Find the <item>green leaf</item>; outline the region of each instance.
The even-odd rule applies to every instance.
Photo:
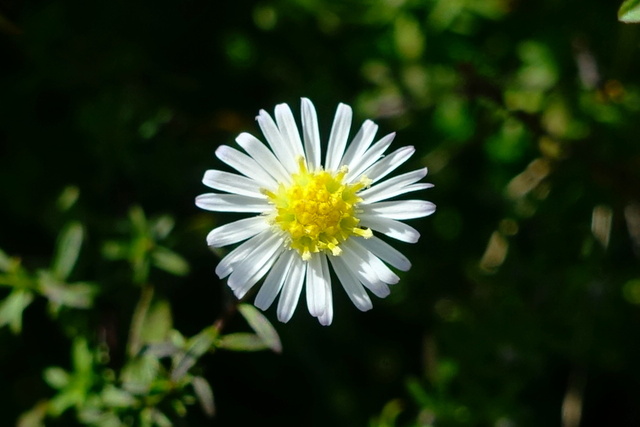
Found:
[[[215,415],[215,409],[214,396],[211,388],[209,384],[205,378],[199,376],[193,377],[192,383],[196,396],[203,410],[207,416],[212,417]]]
[[[10,257],[3,251],[0,248],[0,271],[9,272],[11,269],[13,264]]]
[[[44,420],[47,414],[48,405],[48,401],[41,401],[35,406],[31,409],[21,415],[17,422],[16,427],[45,427]]]
[[[172,316],[171,307],[168,301],[164,300],[157,300],[152,305],[146,314],[141,333],[141,340],[143,344],[164,342],[168,337],[169,332],[172,327]]]
[[[118,388],[112,384],[107,384],[102,391],[101,396],[103,404],[108,407],[129,408],[136,404],[136,399],[127,391]]]
[[[23,312],[33,300],[33,295],[30,291],[22,289],[16,289],[10,293],[8,297],[3,300],[0,304],[0,327],[7,325],[9,325],[12,332],[16,334],[21,333],[22,323],[22,318]]]
[[[148,355],[143,355],[130,360],[123,368],[121,372],[121,379],[123,387],[126,391],[137,394],[148,394],[149,390],[152,386],[154,381],[156,378],[160,368],[160,365],[157,359]]]
[[[40,271],[38,277],[38,283],[40,292],[48,298],[54,312],[63,306],[75,308],[91,308],[97,289],[95,285],[90,283],[77,283],[71,284],[61,283],[57,278],[52,276],[48,271]]]
[[[157,247],[152,253],[152,260],[154,265],[160,269],[178,276],[185,276],[189,271],[189,266],[185,259],[176,253],[168,249],[161,247]]]
[[[234,351],[259,351],[269,348],[262,338],[255,334],[251,333],[233,333],[221,336],[216,346],[224,349]]]
[[[192,367],[193,367],[199,358],[212,348],[214,343],[218,337],[218,333],[216,328],[212,326],[205,328],[205,329],[195,336],[188,340],[186,347],[185,352],[174,360],[174,366],[171,375],[171,379],[174,381],[181,379],[188,371]]]
[[[57,206],[59,210],[63,212],[68,210],[75,204],[78,199],[79,195],[79,188],[76,186],[67,186],[62,192],[58,198],[57,202]]]
[[[252,305],[248,304],[239,304],[238,309],[249,325],[264,342],[265,346],[277,353],[282,352],[282,347],[281,342],[276,330],[265,316],[256,308]]]
[[[640,23],[640,0],[625,0],[621,6],[618,12],[618,19],[623,22],[628,23]]]
[[[61,389],[65,387],[69,384],[70,380],[70,376],[68,372],[63,369],[59,367],[47,367],[43,374],[44,379],[47,384],[51,387],[55,389]]]
[[[83,239],[84,233],[82,225],[77,222],[72,222],[63,228],[59,236],[53,263],[52,270],[55,276],[61,280],[66,280],[76,263],[80,250]]]

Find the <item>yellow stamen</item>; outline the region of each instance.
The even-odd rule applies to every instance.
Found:
[[[368,238],[372,236],[371,230],[359,227],[357,204],[363,200],[355,194],[370,184],[369,180],[365,178],[354,184],[348,184],[344,182],[348,167],[343,167],[336,173],[321,170],[313,172],[308,171],[304,159],[299,158],[299,172],[292,175],[292,183],[288,185],[280,184],[275,192],[263,191],[275,208],[272,218],[273,224],[285,232],[290,247],[298,251],[304,260],[310,260],[311,254],[323,251],[334,256],[338,256],[343,252],[339,245],[353,235]]]

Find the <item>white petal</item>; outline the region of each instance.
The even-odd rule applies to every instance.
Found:
[[[289,151],[289,145],[284,140],[276,124],[268,113],[264,110],[260,110],[257,120],[260,127],[269,145],[282,164],[289,173],[293,173],[297,172],[298,168],[297,160],[291,151]]]
[[[305,277],[306,264],[297,253],[289,270],[289,273],[283,285],[282,292],[278,303],[277,312],[277,316],[280,321],[284,323],[288,322],[292,316],[298,303]]]
[[[254,216],[256,217],[247,218],[232,222],[213,229],[207,236],[207,245],[214,247],[221,247],[236,243],[247,239],[270,227],[264,216]]]
[[[195,205],[203,209],[218,212],[238,212],[259,213],[267,211],[272,208],[265,199],[261,199],[241,195],[229,194],[206,193],[196,197]]]
[[[300,157],[304,157],[304,153],[300,136],[294,117],[290,108],[287,104],[283,103],[276,106],[275,109],[275,114],[276,122],[284,141],[288,145],[288,150],[296,160]]]
[[[261,193],[259,184],[255,181],[244,176],[217,170],[207,170],[203,178],[203,183],[209,187],[217,190],[258,198],[265,198],[265,196]]]
[[[281,289],[285,280],[288,275],[294,258],[297,254],[293,250],[289,250],[280,255],[278,259],[267,276],[255,299],[254,305],[263,310],[267,310],[271,305],[277,296]]]
[[[353,304],[361,311],[368,311],[373,307],[371,301],[364,288],[351,269],[345,262],[343,258],[339,256],[332,256],[329,258],[339,280]]]
[[[387,243],[376,236],[373,236],[367,239],[359,238],[357,242],[370,251],[375,255],[392,266],[402,271],[408,271],[411,267],[411,262],[404,255]]]
[[[399,282],[399,277],[385,264],[376,256],[367,249],[359,244],[359,239],[349,239],[349,241],[345,242],[347,248],[352,251],[357,257],[365,262],[368,267],[366,270],[377,277],[383,282],[389,284],[395,284]]]
[[[371,268],[371,266],[345,245],[343,245],[343,252],[341,256],[359,281],[375,295],[381,298],[384,298],[390,294],[389,286],[380,279]]]
[[[402,220],[418,218],[430,215],[435,211],[435,205],[429,201],[417,200],[401,200],[397,201],[391,201],[374,203],[369,205],[360,205],[365,215],[377,215],[392,219]]]
[[[267,148],[262,142],[249,133],[242,133],[236,138],[236,142],[267,172],[277,181],[283,183],[290,183],[290,175],[275,156],[272,151]]]
[[[273,187],[277,187],[277,184],[273,179],[255,160],[243,153],[229,146],[221,145],[215,152],[217,157],[222,161],[244,175],[255,180],[257,182],[273,188]]]
[[[311,170],[315,170],[320,166],[321,160],[321,148],[317,117],[316,111],[314,106],[310,100],[306,98],[302,98],[301,100],[302,122],[304,145],[307,161],[307,165]]]
[[[274,233],[268,228],[240,245],[223,258],[215,269],[215,273],[222,279],[232,273],[236,264],[240,262],[250,254],[265,241],[273,236]]]
[[[358,197],[364,198],[362,203],[367,204],[386,199],[409,192],[433,187],[433,184],[425,183],[411,185],[423,178],[427,172],[427,168],[417,170],[394,177],[387,180],[362,191],[358,193]]]
[[[338,106],[330,134],[326,156],[325,169],[331,171],[337,170],[340,164],[346,145],[350,129],[352,117],[352,108],[345,104],[341,103]]]
[[[363,175],[375,182],[379,180],[394,170],[409,159],[415,153],[415,148],[411,146],[407,146],[399,149],[388,155],[363,172]]]
[[[416,243],[420,237],[420,233],[414,228],[402,222],[376,215],[361,214],[357,217],[361,220],[360,225],[367,227],[398,240],[410,243]]]
[[[234,292],[237,298],[242,298],[250,288],[262,278],[271,267],[279,255],[284,249],[282,242],[282,237],[275,235],[266,240],[260,245],[255,248],[248,256],[234,265],[234,269],[228,279],[227,284]]]
[[[355,158],[349,166],[349,170],[345,178],[348,183],[350,183],[358,179],[364,170],[365,170],[374,163],[379,160],[380,157],[392,142],[396,133],[392,133],[387,135],[378,141],[359,158]]]
[[[358,159],[362,156],[372,143],[378,128],[376,124],[370,120],[366,120],[348,147],[342,159],[341,164],[349,166],[354,159]]]
[[[331,284],[331,278],[326,254],[321,253],[320,256],[322,272],[322,276],[324,279],[325,292],[324,293],[325,297],[324,310],[322,315],[318,316],[319,323],[324,326],[328,326],[332,323],[333,315],[333,306]]]
[[[313,254],[311,258],[307,263],[306,278],[306,295],[308,310],[313,317],[318,317],[324,314],[326,297],[325,295],[326,289],[325,283],[326,279],[322,274],[322,267],[321,258],[325,254],[319,253],[317,254]]]

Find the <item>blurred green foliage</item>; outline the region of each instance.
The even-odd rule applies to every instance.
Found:
[[[322,0],[95,2],[52,0],[44,2],[0,1],[0,224],[0,424],[27,426],[213,425],[528,426],[561,426],[639,425],[640,227],[640,28],[637,23],[638,2],[473,0]],[[334,288],[336,320],[330,328],[319,327],[302,305],[290,323],[270,325],[273,312],[262,314],[249,305],[237,305],[213,272],[219,254],[206,250],[205,233],[228,218],[198,211],[193,204],[205,169],[221,167],[212,154],[219,144],[230,143],[241,130],[259,134],[253,120],[258,110],[286,101],[295,109],[302,95],[312,99],[318,109],[322,134],[326,137],[337,102],[353,104],[357,121],[374,118],[384,132],[398,131],[398,144],[417,146],[412,166],[428,165],[435,188],[424,195],[439,206],[436,215],[413,223],[424,234],[419,244],[398,246],[415,264],[385,300],[376,300],[374,310],[361,314]]]

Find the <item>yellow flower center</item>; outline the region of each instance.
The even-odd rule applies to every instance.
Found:
[[[324,251],[335,256],[340,255],[342,251],[339,245],[353,235],[368,238],[372,236],[371,230],[359,227],[357,204],[363,200],[355,194],[360,190],[369,185],[369,180],[363,177],[358,183],[346,184],[344,178],[347,172],[346,166],[335,173],[322,170],[311,172],[307,170],[304,159],[300,158],[299,163],[299,172],[292,175],[292,183],[288,185],[280,184],[275,192],[263,190],[276,209],[272,218],[273,224],[287,233],[290,247],[298,251],[304,260],[310,259],[312,253]]]

